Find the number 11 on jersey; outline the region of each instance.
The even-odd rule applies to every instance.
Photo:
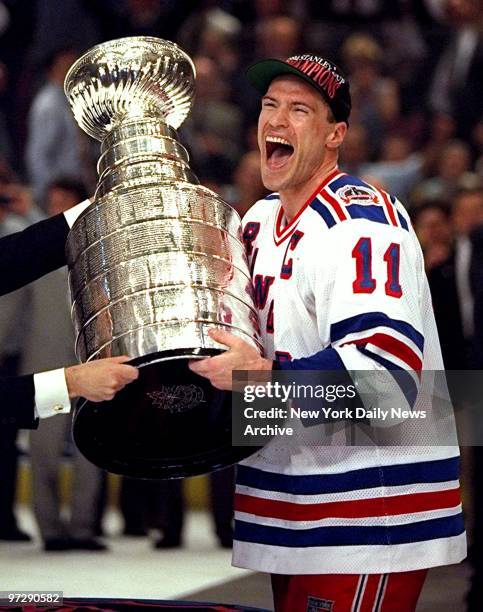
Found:
[[[358,241],[352,251],[352,256],[356,261],[356,277],[352,284],[354,293],[373,293],[377,285],[377,281],[373,278],[372,271],[372,245],[371,238],[365,237],[361,237]],[[399,280],[400,258],[400,245],[397,243],[391,243],[385,253],[383,259],[387,265],[387,279],[385,283],[385,291],[386,295],[396,298],[402,297],[402,289]]]

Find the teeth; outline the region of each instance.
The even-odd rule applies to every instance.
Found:
[[[291,145],[287,140],[280,137],[272,136],[267,136],[266,138],[266,142],[277,143],[285,145],[291,146]]]

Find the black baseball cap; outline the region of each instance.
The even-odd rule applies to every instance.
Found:
[[[319,91],[330,108],[336,120],[348,123],[351,107],[351,100],[349,84],[341,70],[331,61],[312,54],[304,54],[290,57],[286,60],[270,59],[259,61],[248,68],[247,73],[248,81],[264,96],[273,78],[288,74],[293,74],[303,79]]]

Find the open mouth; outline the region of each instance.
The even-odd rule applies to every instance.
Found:
[[[286,140],[280,137],[270,136],[266,136],[266,153],[267,163],[270,168],[281,168],[290,158],[294,152],[294,147]]]

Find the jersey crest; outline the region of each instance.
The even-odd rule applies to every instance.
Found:
[[[336,195],[343,201],[346,206],[357,202],[360,205],[371,205],[379,203],[379,199],[376,193],[371,188],[357,185],[347,185],[337,190]]]

